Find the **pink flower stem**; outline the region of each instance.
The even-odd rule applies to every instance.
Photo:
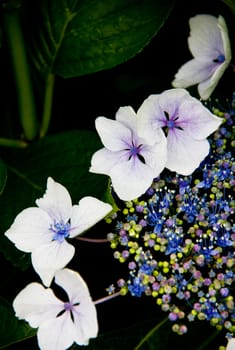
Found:
[[[107,239],[97,239],[82,237],[78,236],[74,238],[78,239],[76,240],[79,240],[91,243],[106,243],[110,241]]]
[[[95,305],[108,301],[116,297],[121,295],[120,292],[121,291],[117,292],[102,298],[95,301],[94,302]]]

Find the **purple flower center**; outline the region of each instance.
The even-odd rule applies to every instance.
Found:
[[[176,127],[176,125],[175,120],[167,120],[166,122],[166,126],[171,129]]]
[[[219,54],[216,59],[212,60],[216,63],[223,63],[225,60],[225,56],[223,54]]]
[[[136,147],[137,146],[132,146],[130,149],[130,155],[133,156],[137,156],[138,155],[140,150],[140,146]]]
[[[64,310],[67,311],[72,311],[73,309],[73,304],[72,304],[69,302],[65,302],[64,305]]]
[[[56,240],[60,242],[63,242],[65,238],[69,236],[70,227],[71,227],[70,223],[64,223],[63,220],[60,222],[54,222],[54,224],[49,227],[50,231],[52,231],[54,233],[53,240]]]
[[[175,129],[175,128],[180,130],[184,130],[183,129],[179,124],[179,116],[174,114],[175,115],[170,116],[168,112],[164,111],[165,117],[164,121],[163,119],[163,125],[164,123],[163,127],[167,128],[167,130],[171,129]]]
[[[143,156],[140,154],[141,150],[141,149],[143,145],[141,144],[137,146],[132,142],[132,145],[128,148],[125,150],[128,151],[129,156],[128,160],[129,160],[133,157],[137,157],[141,162],[145,164],[145,160]]]

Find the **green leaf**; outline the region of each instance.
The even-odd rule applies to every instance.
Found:
[[[144,337],[146,332],[156,324],[156,320],[151,319],[147,319],[140,322],[135,322],[131,325],[124,328],[120,325],[120,329],[116,329],[111,332],[107,332],[99,335],[98,339],[91,339],[88,347],[84,346],[84,350],[118,350],[122,349],[129,350],[134,350],[137,343]],[[145,342],[146,347],[140,347],[141,350],[167,350],[167,341],[169,337],[169,333],[171,332],[169,324],[164,324],[161,328],[155,335],[155,339],[146,343]],[[74,345],[71,350],[79,350],[80,346]]]
[[[91,173],[89,171],[91,155],[98,149],[102,147],[99,138],[95,132],[89,131],[72,131],[47,137],[33,144],[26,149],[8,150],[6,155],[8,170],[8,180],[3,194],[0,198],[1,224],[0,250],[7,259],[11,261],[13,265],[23,270],[29,266],[29,254],[25,254],[17,250],[11,242],[4,236],[4,232],[9,228],[17,214],[22,210],[31,206],[35,206],[35,200],[43,195],[46,188],[47,177],[51,176],[56,181],[64,185],[70,193],[73,203],[77,203],[84,196],[90,195],[101,199],[106,190],[108,182],[108,177]]]
[[[29,327],[27,323],[21,320],[19,320],[15,317],[13,308],[4,298],[0,297],[0,313],[1,317],[0,328],[0,349],[4,348],[17,342],[22,341],[28,338],[32,337],[36,334],[36,330]]]
[[[37,23],[33,31],[33,40],[31,56],[39,71],[47,75],[51,73],[57,74],[65,78],[79,76],[110,68],[130,59],[144,48],[156,34],[164,23],[172,8],[175,0],[99,0],[45,0],[38,3],[41,5],[36,14],[35,22],[38,17]]]
[[[235,0],[222,0],[231,10],[235,16]]]
[[[3,161],[2,160],[1,158],[0,161],[0,196],[3,192],[4,188],[6,184],[7,176],[7,170],[5,165]]]

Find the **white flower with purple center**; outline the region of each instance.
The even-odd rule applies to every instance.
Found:
[[[190,86],[198,84],[198,90],[200,97],[204,100],[208,99],[216,87],[220,79],[230,62],[231,58],[231,50],[227,27],[223,17],[221,15],[217,18],[211,15],[202,14],[204,15],[197,15],[189,19],[190,31],[190,35],[188,39],[189,48],[194,58],[183,65],[178,71],[172,84],[174,87],[181,88],[186,88]]]
[[[92,158],[90,171],[96,173],[105,174],[111,177],[113,188],[121,200],[131,200],[136,198],[143,194],[150,186],[154,178],[158,176],[165,166],[166,160],[166,139],[164,134],[160,128],[155,132],[155,142],[151,145],[147,144],[146,140],[138,136],[137,131],[137,115],[131,107],[121,107],[116,114],[116,120],[112,120],[104,117],[98,117],[95,123],[97,131],[105,147],[95,153]]]
[[[167,157],[166,168],[183,175],[189,175],[199,166],[201,162],[209,153],[209,143],[206,138],[220,126],[222,119],[212,114],[200,101],[192,97],[185,89],[171,89],[165,91],[161,94],[155,95],[150,95],[143,103],[140,107],[137,113],[138,117],[138,128],[140,136],[148,140],[150,144],[155,142],[156,135],[158,135],[159,128],[165,131],[167,139]]]
[[[12,225],[5,233],[5,234],[15,245],[19,250],[26,252],[31,253],[32,265],[45,285],[49,286],[53,278],[56,271],[66,266],[73,257],[75,252],[75,247],[65,240],[76,237],[94,225],[109,213],[112,209],[111,205],[92,197],[85,197],[80,200],[79,205],[72,205],[71,198],[66,188],[49,177],[47,181],[47,188],[46,192],[42,198],[36,200],[37,207],[32,207],[25,209],[17,215]]]
[[[20,319],[26,320],[32,328],[38,328],[37,334],[38,344],[41,350],[64,350],[69,348],[74,342],[80,345],[88,345],[89,339],[97,337],[98,330],[97,315],[95,306],[91,299],[88,288],[85,282],[78,273],[69,269],[64,269],[55,272],[55,282],[58,286],[62,287],[67,294],[69,300],[65,302],[57,298],[51,288],[46,288],[36,282],[31,283],[24,288],[16,297],[13,302],[13,306],[16,316]]]

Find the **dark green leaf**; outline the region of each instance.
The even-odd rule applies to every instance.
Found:
[[[6,183],[7,177],[7,170],[5,165],[3,161],[0,158],[0,195],[1,195],[4,189]]]
[[[73,77],[95,72],[115,66],[129,59],[138,53],[149,43],[151,39],[159,30],[164,23],[174,3],[174,0],[102,0],[44,0],[40,5],[41,16],[37,13],[38,22],[33,32],[33,42],[31,55],[39,71],[45,74],[54,73],[64,77]]]
[[[0,198],[1,222],[0,250],[5,256],[9,260],[16,266],[22,269],[27,268],[29,263],[29,254],[24,254],[16,249],[14,246],[3,234],[9,227],[18,213],[25,208],[35,205],[35,200],[43,195],[46,188],[47,177],[50,176],[56,181],[61,183],[67,188],[71,195],[74,204],[80,199],[86,195],[90,195],[101,199],[106,190],[108,178],[105,176],[89,173],[90,160],[92,155],[101,145],[98,137],[96,133],[91,131],[73,131],[47,137],[25,149],[21,150],[9,150],[6,156],[9,175],[5,190]]]
[[[235,0],[222,0],[231,10],[233,13],[234,15],[235,13]]]
[[[1,317],[0,328],[0,349],[4,348],[10,345],[20,341],[24,340],[33,336],[36,334],[36,330],[31,328],[25,321],[19,320],[15,317],[13,308],[6,300],[0,297],[0,313]]]
[[[120,329],[100,335],[97,339],[91,340],[89,346],[83,348],[89,350],[118,350],[122,349],[129,350],[134,350],[136,346],[149,330],[151,328],[154,326],[156,321],[152,320],[144,320],[140,322],[136,322],[128,327],[122,328],[120,324]],[[155,338],[150,341],[140,348],[142,350],[167,350],[167,340],[169,336],[170,329],[169,324],[165,324],[158,333],[155,334]],[[77,350],[81,348],[75,344],[71,350]]]

